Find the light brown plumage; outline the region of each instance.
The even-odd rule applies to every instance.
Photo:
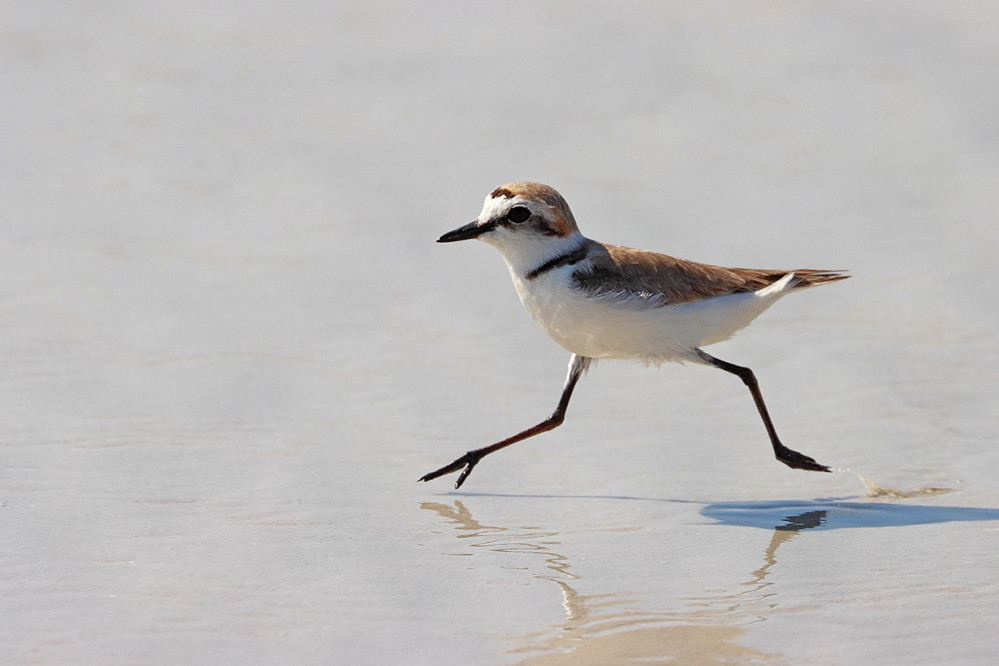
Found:
[[[589,241],[588,249],[591,268],[578,270],[572,277],[579,288],[596,295],[607,293],[635,293],[658,299],[661,305],[680,304],[733,293],[757,291],[774,283],[793,272],[795,277],[791,285],[796,288],[815,286],[848,278],[843,272],[811,269],[781,270],[730,268],[700,263],[657,253]]]

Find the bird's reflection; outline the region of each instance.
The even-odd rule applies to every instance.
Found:
[[[539,579],[548,580],[559,586],[563,599],[562,604],[569,622],[577,622],[586,616],[588,606],[599,598],[584,599],[569,582],[578,578],[572,571],[567,558],[553,549],[561,544],[554,540],[558,533],[544,531],[534,527],[526,527],[512,530],[508,528],[484,525],[477,521],[461,501],[456,500],[453,506],[431,502],[423,502],[420,508],[433,511],[449,522],[460,532],[457,538],[467,540],[468,547],[502,553],[534,554],[543,558],[547,572],[534,576]]]
[[[764,565],[753,572],[753,582],[748,584],[756,584],[761,587],[766,584],[765,580],[770,568],[776,564],[776,552],[779,547],[793,538],[801,531],[818,527],[825,522],[827,514],[826,510],[815,510],[785,517],[781,523],[774,526],[774,532],[764,555]]]
[[[795,515],[788,516],[784,518],[784,524],[779,524],[774,527],[775,531],[794,532],[818,527],[826,522],[827,510],[811,510]]]
[[[808,511],[789,516],[776,525],[761,565],[735,590],[682,599],[683,607],[680,611],[660,612],[635,609],[645,600],[630,598],[624,594],[587,595],[580,591],[580,578],[573,570],[569,559],[561,550],[557,532],[536,527],[509,528],[481,524],[459,499],[451,505],[431,502],[422,503],[421,508],[432,511],[450,523],[468,548],[501,553],[534,554],[544,559],[544,571],[534,574],[534,578],[552,582],[558,587],[565,615],[559,626],[517,637],[519,645],[509,652],[522,657],[521,664],[607,664],[639,659],[650,663],[679,661],[775,660],[779,655],[765,653],[740,645],[737,639],[746,632],[743,626],[762,619],[777,603],[767,577],[777,561],[776,554],[779,547],[793,539],[800,531],[821,525],[825,518],[825,510]]]
[[[590,664],[615,664],[639,660],[648,663],[714,663],[734,661],[782,661],[781,655],[764,653],[739,644],[747,625],[767,619],[779,607],[777,582],[770,577],[778,562],[777,551],[808,530],[900,527],[962,521],[971,522],[999,520],[998,509],[852,501],[846,498],[806,501],[720,502],[703,506],[699,513],[720,525],[761,528],[771,532],[760,566],[748,573],[743,581],[735,586],[694,597],[666,601],[674,610],[648,610],[649,599],[631,598],[625,592],[597,595],[582,594],[584,580],[575,572],[556,531],[535,526],[512,528],[481,524],[459,499],[451,505],[427,501],[420,507],[433,512],[452,525],[469,551],[449,554],[472,555],[478,553],[531,554],[542,558],[543,570],[529,575],[557,585],[565,615],[558,625],[515,638],[518,646],[509,651],[520,664],[586,666]],[[631,497],[590,497],[594,499],[621,501],[674,501]]]
[[[777,562],[777,550],[797,536],[799,532],[821,526],[827,519],[827,510],[811,510],[784,517],[778,524],[774,525],[770,541],[764,553],[762,566],[751,572],[749,579],[740,584],[741,590],[728,594],[724,594],[701,600],[705,602],[713,600],[718,601],[740,602],[748,598],[752,600],[750,605],[762,610],[771,610],[777,607],[775,592],[768,590],[774,583],[766,579]],[[728,607],[733,613],[741,608],[739,603],[734,603]],[[759,612],[757,619],[765,619],[765,613]]]

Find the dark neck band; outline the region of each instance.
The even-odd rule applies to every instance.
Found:
[[[577,248],[552,258],[528,272],[525,276],[527,280],[532,280],[549,271],[564,265],[573,265],[584,259],[588,255],[588,250],[585,244]]]

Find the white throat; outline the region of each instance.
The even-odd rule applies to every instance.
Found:
[[[482,237],[481,239],[497,248],[503,257],[509,268],[512,276],[515,280],[523,280],[530,273],[550,260],[554,258],[577,249],[587,240],[578,230],[564,237],[557,237],[519,234],[500,228],[494,233]]]

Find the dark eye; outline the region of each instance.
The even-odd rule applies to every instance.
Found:
[[[507,217],[508,220],[513,223],[518,224],[525,222],[531,215],[530,211],[525,207],[521,206],[515,206],[508,212]]]

